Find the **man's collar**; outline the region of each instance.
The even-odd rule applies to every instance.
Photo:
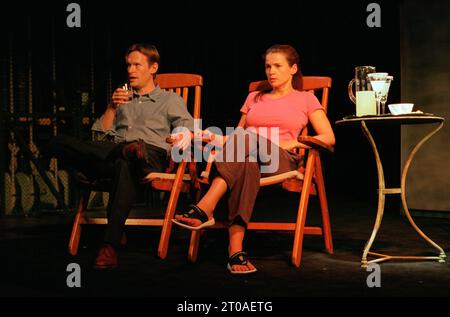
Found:
[[[159,86],[160,85],[156,85],[154,89],[150,92],[142,95],[139,95],[135,90],[133,93],[134,97],[137,98],[149,98],[151,101],[156,102],[159,98],[161,94],[162,90]]]

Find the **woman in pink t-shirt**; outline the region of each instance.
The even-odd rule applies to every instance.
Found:
[[[267,50],[265,56],[265,68],[267,79],[271,87],[268,91],[250,92],[241,110],[242,115],[236,131],[229,136],[214,135],[214,140],[222,145],[223,149],[220,158],[215,160],[210,177],[211,185],[208,191],[197,205],[190,205],[187,211],[176,215],[173,222],[183,227],[193,230],[198,230],[215,224],[213,213],[217,203],[225,193],[229,191],[228,207],[230,224],[229,229],[229,258],[227,266],[232,274],[243,274],[256,272],[256,268],[247,260],[247,255],[243,250],[243,242],[246,228],[251,216],[258,191],[261,175],[266,176],[274,175],[297,169],[301,158],[292,149],[306,146],[297,142],[297,137],[303,128],[310,122],[316,133],[315,138],[331,146],[336,142],[331,126],[321,105],[315,96],[309,92],[301,91],[302,76],[299,67],[299,56],[295,49],[288,45],[274,45]]]

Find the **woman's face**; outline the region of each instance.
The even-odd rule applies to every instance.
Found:
[[[291,87],[292,77],[297,71],[297,65],[295,64],[291,66],[288,63],[287,59],[283,53],[270,53],[266,55],[265,62],[265,70],[267,78],[270,84],[274,89],[289,84]]]

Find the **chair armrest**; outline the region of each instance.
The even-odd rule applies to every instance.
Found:
[[[299,136],[297,140],[301,143],[302,143],[311,147],[312,148],[320,150],[325,150],[329,152],[334,152],[334,148],[332,146],[328,145],[321,141],[313,137],[309,136]]]

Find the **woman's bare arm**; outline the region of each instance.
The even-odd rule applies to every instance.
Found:
[[[313,137],[321,141],[330,146],[334,146],[335,142],[335,138],[334,133],[331,127],[331,125],[324,111],[322,110],[317,110],[310,114],[309,119],[317,135]]]

